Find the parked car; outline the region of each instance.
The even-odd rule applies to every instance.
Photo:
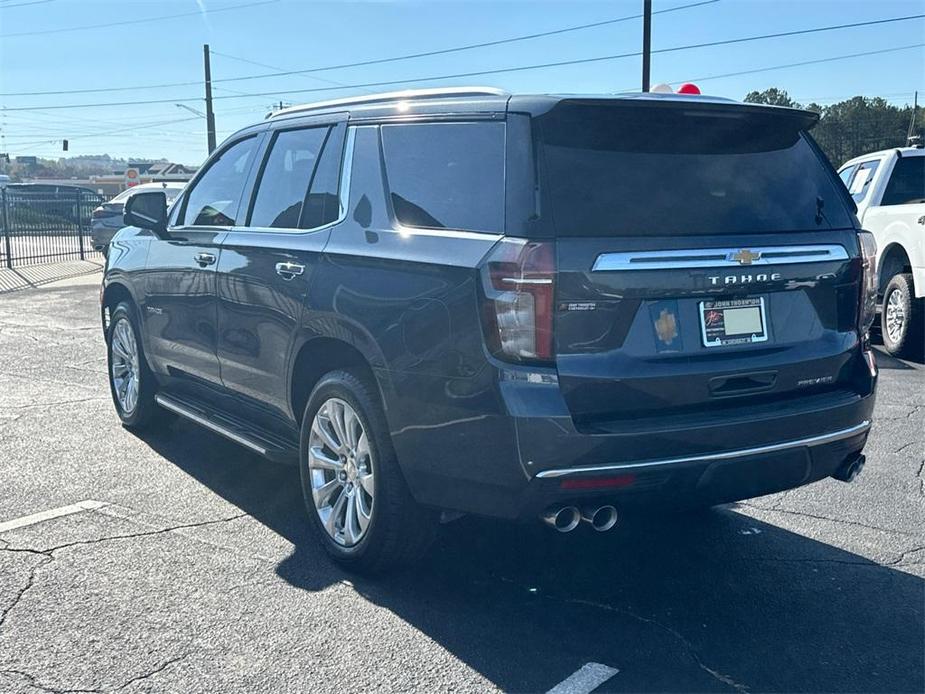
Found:
[[[856,203],[863,228],[872,232],[877,242],[881,330],[884,346],[891,354],[915,358],[922,356],[925,348],[925,149],[908,147],[891,149],[856,157],[842,166],[838,172]]]
[[[540,519],[564,533],[584,523],[601,532],[640,509],[710,505],[779,491],[832,476],[849,482],[860,471],[874,403],[876,367],[866,334],[874,316],[873,236],[858,229],[852,200],[807,132],[818,120],[812,112],[667,93],[630,96],[514,96],[485,88],[394,93],[290,108],[233,135],[211,156],[168,213],[164,193],[140,193],[127,200],[124,229],[112,241],[101,297],[112,399],[127,428],[156,427],[166,411],[190,420],[267,458],[298,463],[307,512],[325,550],[343,564],[370,572],[409,561],[427,547],[437,522],[465,512],[510,519]]]
[[[37,228],[45,231],[49,229],[72,232],[77,227],[84,229],[90,226],[91,212],[103,199],[99,193],[86,187],[62,184],[34,183],[8,183],[4,187],[7,206],[14,218],[10,223],[21,228]]]
[[[183,189],[183,184],[153,182],[143,184],[126,189],[108,202],[103,202],[92,211],[91,233],[92,245],[95,250],[106,253],[110,242],[115,233],[124,226],[123,221],[123,213],[125,202],[132,196],[140,192],[163,191],[166,196],[168,207],[174,201]]]

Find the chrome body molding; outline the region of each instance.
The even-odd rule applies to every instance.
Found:
[[[595,261],[591,271],[624,271],[712,268],[745,268],[777,265],[843,261],[850,257],[843,246],[836,244],[758,247],[750,248],[722,248],[679,250],[640,251],[600,254]],[[743,253],[748,257],[747,263],[739,260]]]
[[[865,432],[870,429],[871,423],[868,419],[859,424],[849,428],[812,437],[761,446],[752,448],[659,460],[635,462],[546,470],[537,474],[536,478],[557,478],[566,476],[605,472],[635,471],[681,464],[719,461],[777,452],[795,448],[819,446],[849,438]]]

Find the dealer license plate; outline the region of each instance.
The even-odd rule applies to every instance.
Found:
[[[700,302],[700,318],[703,344],[708,347],[762,342],[768,340],[764,297],[731,300]]]

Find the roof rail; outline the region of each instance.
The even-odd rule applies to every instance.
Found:
[[[268,114],[266,118],[272,118],[319,109],[341,106],[358,105],[380,102],[410,99],[437,98],[442,97],[491,96],[506,96],[508,93],[500,89],[489,87],[447,87],[442,88],[414,89],[355,96],[288,107]]]

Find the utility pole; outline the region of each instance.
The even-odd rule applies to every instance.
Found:
[[[651,30],[652,0],[643,0],[644,7],[643,22],[643,38],[642,61],[642,92],[650,92],[650,72],[651,50]]]
[[[205,82],[206,119],[207,127],[208,153],[210,154],[215,150],[216,144],[216,134],[214,114],[213,110],[211,76],[209,44],[203,45]]]
[[[918,102],[918,92],[916,89],[914,97],[914,105],[907,134],[907,145],[912,145],[912,140],[914,132],[914,128],[917,114]]]

